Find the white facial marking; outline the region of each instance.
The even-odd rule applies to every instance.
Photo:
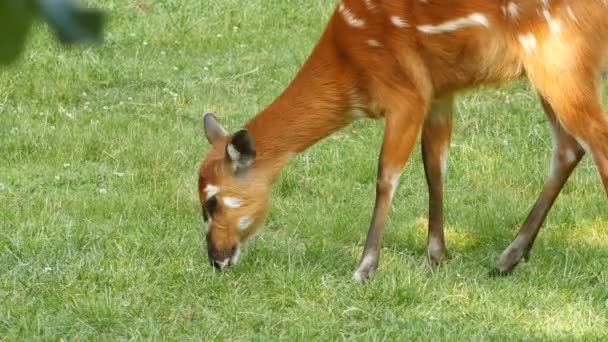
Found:
[[[239,219],[239,229],[241,230],[245,230],[250,227],[253,222],[252,218],[248,216],[244,216]]]
[[[239,208],[241,205],[241,201],[239,198],[229,197],[224,197],[223,200],[224,205],[229,208]]]
[[[207,223],[206,221],[205,232],[205,234],[209,233],[210,229],[212,225],[212,220],[209,216]]]
[[[230,258],[226,258],[226,259],[220,262],[221,261],[216,261],[216,264],[219,266],[220,270],[224,269],[229,263],[230,262]]]
[[[233,144],[229,144],[227,147],[227,150],[228,154],[233,161],[239,160],[241,153],[235,148]]]
[[[241,251],[240,244],[239,247],[238,245],[234,254],[230,259],[230,263],[231,265],[235,265],[239,262],[241,253]]]
[[[382,47],[382,44],[378,41],[374,39],[369,39],[368,41],[367,39],[367,44],[372,47]]]
[[[341,0],[338,7],[339,11],[346,23],[353,27],[357,28],[361,28],[365,27],[365,21],[355,16],[350,9],[347,8]]]
[[[207,199],[208,199],[216,195],[220,191],[219,187],[209,184],[205,187],[204,191],[205,191],[207,195]]]
[[[439,34],[454,31],[458,29],[476,26],[482,26],[486,28],[490,26],[489,21],[486,16],[480,13],[474,13],[466,17],[456,19],[437,25],[423,25],[417,26],[417,29],[422,32],[429,34]]]
[[[529,34],[520,35],[519,34],[518,39],[523,48],[527,53],[531,53],[535,51],[536,49],[536,39],[532,33],[527,33]]]
[[[410,27],[407,21],[398,16],[391,16],[390,19],[392,24],[397,27],[400,28]]]

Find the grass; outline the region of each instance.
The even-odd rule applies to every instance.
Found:
[[[490,279],[486,273],[522,223],[548,172],[550,144],[548,125],[532,91],[523,80],[499,89],[478,90],[460,97],[447,185],[447,240],[452,258],[436,271],[429,268],[424,259],[427,195],[419,152],[413,156],[396,195],[379,272],[373,281],[362,286],[350,280],[361,252],[372,209],[377,156],[382,134],[382,122],[361,121],[330,137],[290,163],[273,189],[272,207],[265,230],[244,254],[241,264],[220,275],[207,266],[201,215],[196,193],[197,165],[207,152],[200,121],[202,112],[214,110],[233,131],[278,95],[310,52],[330,15],[334,1],[256,0],[161,1],[155,2],[104,0],[96,4],[113,14],[104,46],[62,50],[43,27],[38,27],[20,63],[0,73],[0,340],[104,339],[238,340],[295,339],[443,340],[580,338],[599,339],[608,337],[608,228],[607,203],[596,170],[588,158],[580,165],[552,211],[527,264],[522,264],[510,278]]]

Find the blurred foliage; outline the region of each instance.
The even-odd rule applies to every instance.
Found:
[[[30,28],[34,19],[39,17],[48,23],[60,41],[64,43],[93,42],[101,39],[103,23],[103,14],[98,10],[83,8],[69,0],[0,0],[0,65],[8,64],[16,59],[23,48]]]

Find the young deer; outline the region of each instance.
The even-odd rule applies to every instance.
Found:
[[[355,275],[357,282],[370,278],[378,266],[380,250],[391,202],[401,174],[421,132],[423,159],[430,197],[429,209],[428,256],[433,264],[439,263],[446,255],[443,227],[443,187],[452,128],[453,98],[457,91],[483,84],[504,82],[526,75],[538,92],[553,132],[553,158],[550,175],[536,203],[515,239],[499,258],[494,274],[510,273],[522,258],[526,258],[545,218],[564,184],[585,153],[590,152],[608,193],[608,124],[601,106],[600,79],[608,54],[608,0],[342,0],[339,4],[318,44],[291,84],[273,103],[234,134],[228,135],[211,113],[204,116],[205,135],[212,146],[200,169],[199,192],[207,227],[208,256],[211,264],[221,269],[238,261],[241,244],[256,232],[264,220],[269,200],[269,188],[290,158],[356,119],[364,117],[385,119],[384,138],[379,159],[375,206],[361,261]]]

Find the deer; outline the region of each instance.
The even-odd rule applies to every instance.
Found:
[[[198,191],[206,228],[207,250],[210,264],[221,271],[239,261],[242,247],[257,233],[265,220],[269,205],[269,190],[281,171],[293,156],[356,120],[366,118],[384,120],[384,133],[379,157],[373,214],[354,280],[361,282],[371,279],[377,269],[392,200],[407,162],[420,136],[425,175],[429,193],[427,255],[430,265],[439,265],[447,256],[444,228],[444,188],[453,123],[454,102],[458,92],[484,85],[498,85],[525,76],[538,95],[552,132],[553,148],[549,175],[536,201],[515,238],[499,257],[490,275],[510,275],[522,259],[526,260],[544,221],[570,175],[586,154],[591,155],[608,195],[608,122],[603,111],[600,91],[608,62],[608,0],[340,0],[313,51],[288,86],[275,100],[237,131],[229,135],[213,113],[203,115],[204,131],[210,148],[199,169]]]

